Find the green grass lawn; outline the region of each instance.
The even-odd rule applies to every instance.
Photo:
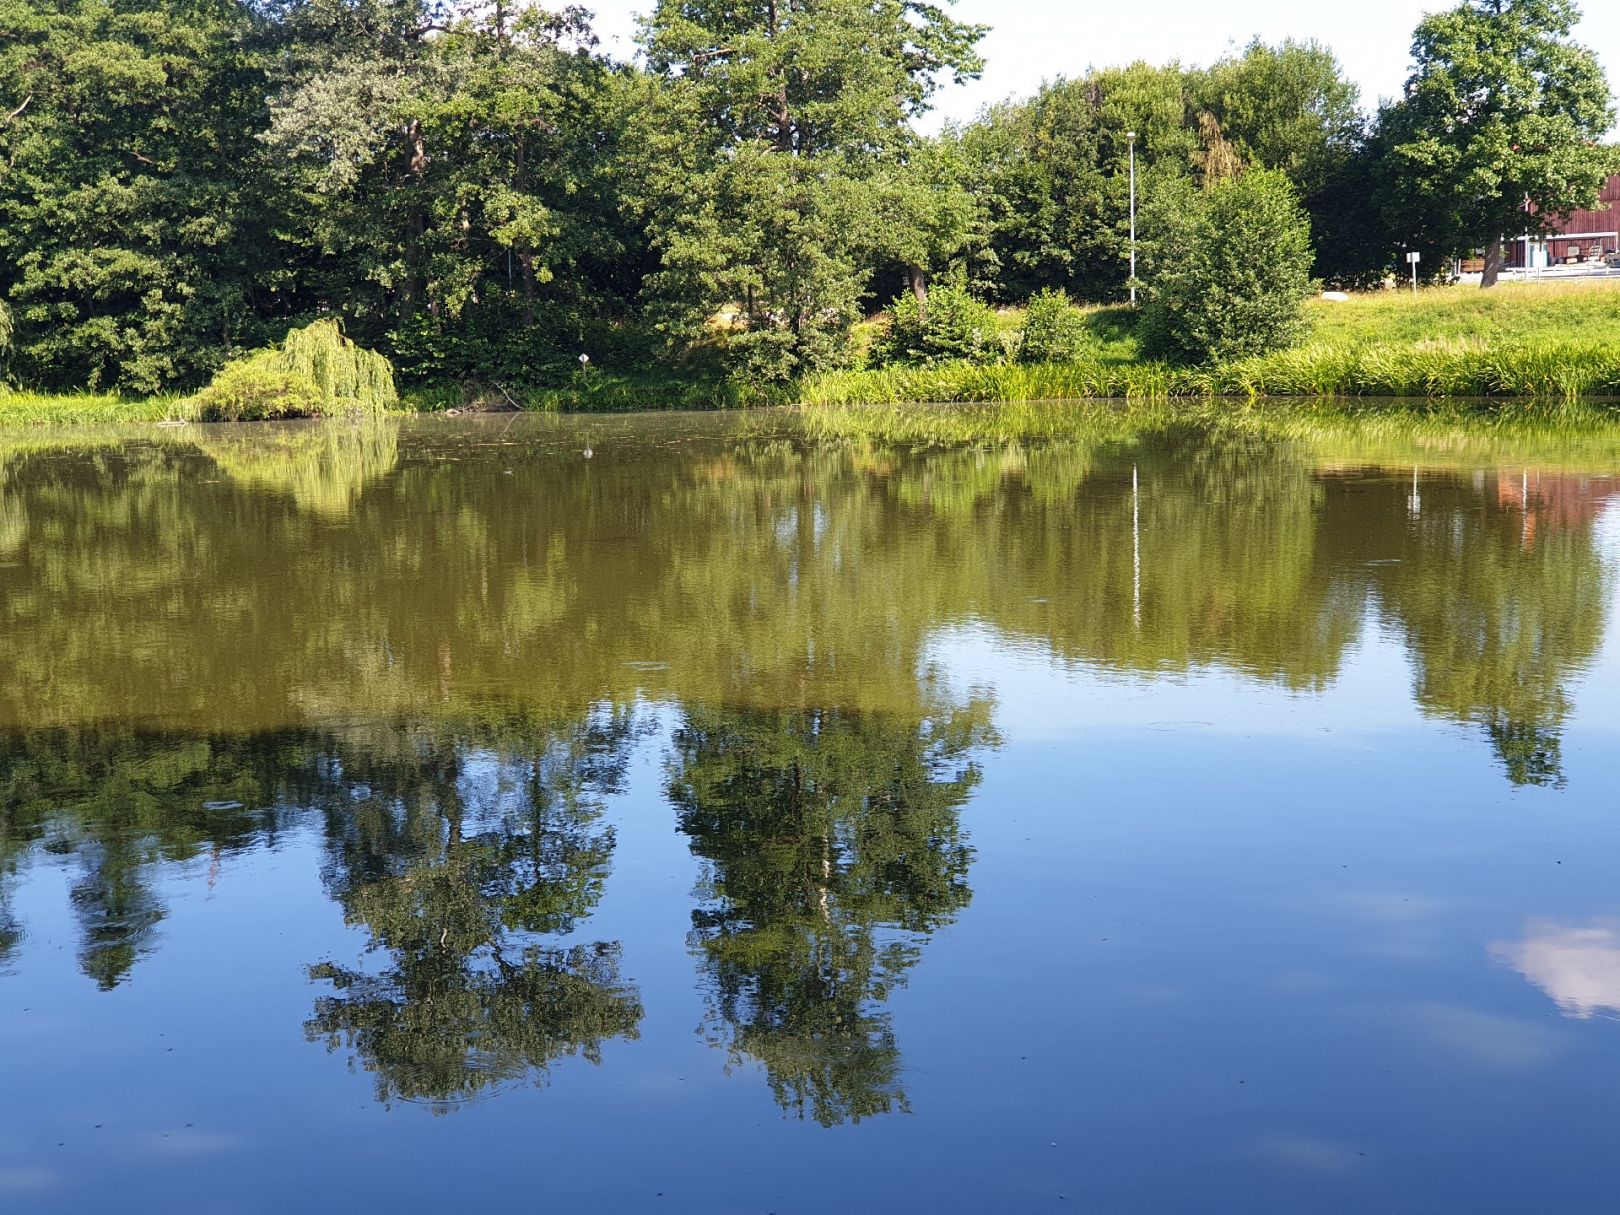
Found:
[[[1346,303],[1312,299],[1306,306],[1312,329],[1305,346],[1350,347],[1369,344],[1404,344],[1554,340],[1586,338],[1620,342],[1620,279],[1534,283],[1504,282],[1489,292],[1474,286],[1428,287],[1415,296],[1407,289],[1354,294]],[[1119,363],[1139,360],[1132,330],[1135,316],[1127,305],[1085,308],[1090,327],[1100,346],[1102,362]],[[1009,323],[1016,328],[1019,313],[1009,309]]]
[[[1096,350],[1081,363],[1041,366],[951,364],[878,368],[813,377],[798,387],[803,403],[839,405],[872,404],[886,400],[987,401],[1082,397],[1313,397],[1346,396],[1415,398],[1478,397],[1568,398],[1620,395],[1620,279],[1587,282],[1505,283],[1489,293],[1474,287],[1432,287],[1415,296],[1401,291],[1366,293],[1344,302],[1309,301],[1311,335],[1297,347],[1214,367],[1180,367],[1143,360],[1136,346],[1133,311],[1121,305],[1085,309]],[[1016,329],[1017,313],[1007,313],[1003,323]]]
[[[1495,341],[1527,342],[1578,339],[1620,343],[1620,279],[1534,283],[1504,282],[1490,292],[1463,286],[1428,289],[1415,296],[1405,290],[1354,295],[1348,303],[1313,301],[1309,307],[1315,327],[1311,341],[1330,344]]]

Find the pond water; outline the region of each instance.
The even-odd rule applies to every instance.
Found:
[[[1502,421],[1250,411],[1231,415],[1046,408],[578,420],[514,417],[0,439],[0,1207],[8,1211],[567,1210],[690,1212],[960,1211],[1507,1211],[1596,1209],[1620,1179],[1620,629],[1620,424],[1584,414]]]

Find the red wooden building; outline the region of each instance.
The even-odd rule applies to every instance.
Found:
[[[1597,209],[1576,211],[1560,220],[1553,228],[1557,235],[1545,238],[1527,237],[1520,233],[1508,233],[1507,264],[1516,267],[1540,268],[1567,263],[1571,257],[1583,261],[1600,260],[1606,255],[1620,251],[1620,174],[1604,184]]]

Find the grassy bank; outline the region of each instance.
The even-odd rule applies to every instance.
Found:
[[[1296,348],[1213,367],[1179,367],[1140,358],[1130,333],[1130,311],[1120,307],[1090,309],[1085,316],[1094,336],[1095,356],[1082,363],[1045,366],[947,364],[834,373],[805,380],[796,396],[806,404],[847,405],[900,401],[1000,401],[1100,397],[1136,399],[1369,396],[1410,398],[1487,397],[1571,398],[1620,395],[1620,283],[1601,280],[1585,283],[1506,283],[1490,293],[1469,287],[1433,288],[1415,296],[1400,292],[1361,294],[1345,302],[1311,301],[1312,336]]]
[[[1530,397],[1559,399],[1620,394],[1620,345],[1579,338],[1541,343],[1470,340],[1347,347],[1317,344],[1210,368],[1186,368],[1151,362],[1116,364],[1101,362],[1029,366],[950,364],[834,373],[805,380],[796,396],[800,403],[819,405],[877,404],[886,401],[1005,401],[1100,397],[1133,399],[1295,397],[1374,397],[1430,399],[1452,397]]]
[[[109,394],[54,394],[7,390],[0,386],[0,425],[35,426],[79,426],[161,421],[182,419],[184,412],[177,398],[127,398]]]
[[[1146,400],[1287,397],[1491,398],[1512,397],[1564,400],[1587,396],[1620,396],[1620,282],[1504,283],[1491,293],[1470,287],[1431,288],[1416,296],[1398,291],[1356,295],[1346,302],[1310,301],[1311,336],[1293,349],[1212,367],[1175,366],[1142,358],[1133,337],[1134,314],[1122,305],[1085,310],[1093,353],[1082,362],[1046,365],[948,363],[925,366],[893,365],[816,375],[789,385],[691,384],[669,377],[592,373],[569,386],[519,395],[523,408],[585,410],[731,407],[789,402],[821,406],[937,401],[986,402],[1099,398]],[[1019,326],[1016,312],[1002,316],[1009,333]]]
[[[411,410],[486,409],[598,412],[727,408],[794,403],[818,406],[853,406],[935,401],[994,402],[1105,398],[1136,400],[1367,397],[1421,399],[1518,397],[1549,400],[1620,396],[1620,282],[1505,283],[1490,293],[1467,287],[1428,289],[1416,297],[1400,291],[1357,295],[1347,302],[1310,302],[1311,336],[1296,348],[1214,367],[1174,366],[1141,358],[1132,331],[1134,316],[1126,307],[1093,307],[1084,312],[1093,352],[1082,362],[1046,365],[948,363],[928,366],[895,365],[817,375],[788,385],[687,378],[674,371],[619,372],[593,369],[562,385],[535,388],[493,386],[407,391],[402,405]],[[131,400],[108,395],[54,395],[0,390],[0,424],[73,424],[186,420],[189,404],[178,398]],[[1009,331],[1017,328],[1016,313],[1002,316]]]

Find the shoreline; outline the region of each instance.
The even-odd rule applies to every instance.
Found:
[[[518,408],[478,394],[460,404],[413,405],[407,393],[404,407],[374,413],[344,413],[276,421],[327,421],[378,416],[398,418],[540,414],[566,416],[624,416],[695,412],[723,413],[778,408],[804,409],[945,407],[954,405],[1063,406],[1082,404],[1253,406],[1259,404],[1373,407],[1422,412],[1439,405],[1465,406],[1484,417],[1495,408],[1516,404],[1555,407],[1569,405],[1605,406],[1620,403],[1620,349],[1613,352],[1617,372],[1575,390],[1543,385],[1517,389],[1483,376],[1458,374],[1444,391],[1394,391],[1400,384],[1369,378],[1348,392],[1336,386],[1296,391],[1271,390],[1258,376],[1253,389],[1219,391],[1220,382],[1243,384],[1248,371],[1194,372],[1183,369],[1113,372],[1084,365],[993,368],[961,366],[837,373],[814,394],[762,394],[756,399],[718,403],[692,400],[692,394],[616,394],[609,405],[599,395],[551,389],[521,396]],[[157,427],[239,427],[257,422],[199,420],[161,398],[86,399],[75,394],[0,394],[0,428],[18,429],[131,425]]]
[[[775,383],[692,376],[661,369],[618,371],[594,366],[560,383],[529,388],[492,380],[417,385],[402,392],[399,413],[510,412],[616,414],[797,405],[805,407],[1103,400],[1232,402],[1375,398],[1420,407],[1447,400],[1599,401],[1620,396],[1620,288],[1608,280],[1591,283],[1506,284],[1490,293],[1463,287],[1435,287],[1416,295],[1386,291],[1306,304],[1312,332],[1297,346],[1223,364],[1188,367],[1144,359],[1139,353],[1132,314],[1124,304],[1081,307],[1088,345],[1084,358],[1067,363],[1027,364],[1013,361],[900,364],[819,373]],[[0,388],[0,425],[68,425],[191,420],[190,399],[179,394],[138,398],[102,393],[52,393]],[[1005,309],[998,318],[1010,351],[1023,314]],[[881,317],[860,324],[864,349],[884,323]]]

